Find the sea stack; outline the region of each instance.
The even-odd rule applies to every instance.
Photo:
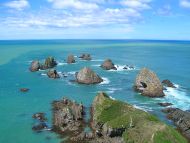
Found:
[[[170,80],[166,79],[167,80],[164,80],[163,79],[162,84],[167,87],[176,88],[172,82]]]
[[[49,57],[47,58],[46,58],[45,62],[42,66],[41,64],[41,69],[43,70],[51,68],[54,68],[57,64],[57,63],[54,58],[55,57]]]
[[[74,55],[69,55],[67,59],[67,63],[70,64],[75,63],[75,60]]]
[[[102,63],[101,67],[105,70],[117,70],[117,69],[111,59],[107,59]]]
[[[35,61],[32,61],[30,68],[29,68],[31,72],[39,71],[40,67],[40,62],[37,60],[33,60]]]
[[[161,97],[165,96],[163,92],[163,87],[159,79],[155,73],[146,68],[143,68],[137,76],[136,78],[134,87],[136,91],[140,92],[142,95],[150,97]]]
[[[103,79],[92,70],[89,68],[85,67],[82,69],[77,73],[76,74],[76,80],[78,83],[85,84],[95,84],[103,82]]]

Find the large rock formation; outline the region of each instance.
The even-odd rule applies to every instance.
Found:
[[[49,78],[54,78],[52,79],[60,78],[60,76],[55,69],[52,69],[48,71],[47,74]]]
[[[31,72],[39,71],[40,67],[40,62],[37,60],[33,61],[32,62],[30,68],[29,68]]]
[[[74,55],[69,55],[67,59],[67,62],[68,64],[75,63],[75,60]]]
[[[169,87],[176,88],[172,82],[170,80],[166,79],[167,80],[163,80],[162,83],[164,86]]]
[[[72,101],[67,99],[65,99],[58,101],[54,101],[52,105],[53,107],[53,130],[58,133],[62,134],[69,133],[70,138],[73,137],[74,137],[81,133],[84,128],[84,122],[83,118],[84,114],[84,108],[82,104],[78,104]]]
[[[136,91],[140,92],[142,95],[152,97],[163,97],[164,95],[163,91],[163,87],[159,79],[155,73],[146,68],[143,68],[137,76],[136,79],[134,87]]]
[[[76,80],[78,83],[85,84],[95,84],[100,83],[104,80],[102,78],[89,68],[85,67],[82,69],[77,73],[76,74]]]
[[[167,113],[167,117],[174,122],[174,123],[177,127],[183,134],[184,135],[190,140],[190,112],[186,111],[182,111],[181,109],[175,108],[165,108],[167,109],[163,109],[163,112]]]
[[[91,60],[92,59],[90,54],[83,54],[80,56],[78,57],[81,58],[83,60]]]
[[[48,57],[47,59],[46,57],[45,63],[43,65],[42,64],[40,68],[43,70],[51,68],[54,68],[57,64],[57,63],[53,57]]]
[[[100,93],[96,96],[92,105],[92,127],[96,134],[96,138],[92,141],[95,143],[116,143],[114,142],[121,143],[163,143],[167,142],[170,143],[187,143],[187,140],[181,135],[173,128],[165,124],[160,121],[154,116],[144,111],[137,109],[130,105],[126,103],[109,98],[109,96],[104,93]]]
[[[111,59],[107,59],[102,63],[101,67],[106,70],[117,70],[117,69]]]

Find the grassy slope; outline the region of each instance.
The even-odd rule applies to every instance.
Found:
[[[148,113],[141,110],[137,109],[130,105],[126,103],[110,99],[106,94],[101,94],[95,98],[94,105],[95,109],[94,114],[94,119],[99,122],[104,123],[106,123],[108,127],[115,128],[125,127],[128,129],[123,133],[123,137],[125,141],[125,142],[130,143],[187,143],[186,139],[179,134],[176,130],[160,121],[154,116]]]

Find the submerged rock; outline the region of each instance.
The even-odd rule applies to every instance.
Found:
[[[47,74],[49,78],[54,78],[52,79],[60,78],[60,76],[55,69],[52,69],[48,71]]]
[[[30,90],[27,88],[21,88],[20,91],[23,92],[28,92]]]
[[[92,59],[90,54],[83,54],[80,56],[78,57],[81,58],[83,60],[91,60]]]
[[[67,62],[68,64],[75,63],[75,60],[74,55],[69,55],[67,59]]]
[[[134,70],[135,68],[135,67],[131,65],[127,65],[122,69],[127,70]]]
[[[117,70],[117,69],[111,59],[107,59],[102,63],[101,67],[106,70]]]
[[[33,114],[32,118],[36,119],[42,122],[47,121],[47,118],[45,117],[45,113],[42,113],[41,112]]]
[[[30,68],[29,68],[31,72],[39,71],[40,67],[40,62],[37,60],[33,61],[32,62]]]
[[[54,68],[57,64],[57,63],[53,57],[48,57],[47,59],[46,57],[45,63],[42,65],[41,65],[40,69],[45,70],[50,68]]]
[[[32,129],[33,130],[37,132],[41,132],[43,130],[48,128],[47,124],[45,122],[42,122],[38,123],[38,124],[33,126]]]
[[[106,93],[100,92],[95,98],[92,105],[92,126],[96,134],[96,138],[92,141],[95,143],[113,143],[117,142],[122,143],[146,143],[144,142],[151,143],[165,142],[174,143],[187,143],[187,140],[181,135],[173,128],[167,125],[160,121],[154,116],[144,111],[137,109],[130,105],[126,103],[119,101],[111,99]]]
[[[95,84],[103,82],[103,79],[93,71],[89,68],[85,67],[82,69],[77,73],[76,74],[76,80],[78,83],[85,84]]]
[[[163,87],[159,79],[155,73],[146,68],[143,68],[137,76],[135,82],[134,89],[142,94],[142,95],[152,97],[161,97],[165,96],[163,92]]]
[[[190,112],[184,111],[180,109],[176,108],[165,108],[167,109],[163,110],[163,112],[167,113],[167,117],[174,122],[174,123],[177,127],[183,134],[184,135],[190,140]]]
[[[169,87],[176,88],[172,82],[170,80],[166,79],[167,80],[163,80],[162,83],[163,85]]]
[[[157,104],[163,107],[165,107],[173,105],[172,103],[159,103]]]

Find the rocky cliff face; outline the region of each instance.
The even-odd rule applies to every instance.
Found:
[[[82,69],[77,73],[76,74],[76,80],[78,83],[87,84],[95,84],[100,83],[104,80],[102,78],[89,68],[85,67]]]
[[[175,108],[167,108],[162,111],[166,113],[167,113],[167,117],[174,122],[174,123],[181,132],[189,139],[190,139],[190,112],[186,111],[182,111],[181,109]]]
[[[159,79],[155,73],[146,68],[143,68],[137,76],[136,78],[134,87],[136,91],[140,92],[142,95],[152,97],[163,97],[164,95],[163,91],[163,87]]]

